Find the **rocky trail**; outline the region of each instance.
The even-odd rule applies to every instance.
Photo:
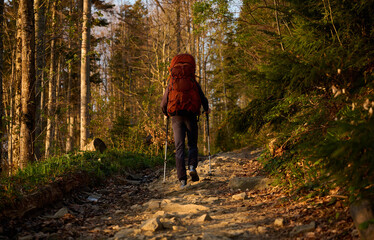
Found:
[[[198,172],[200,176],[200,182],[189,182],[185,188],[181,189],[176,177],[175,169],[168,172],[166,182],[162,181],[162,169],[148,170],[141,174],[131,174],[113,177],[103,185],[85,189],[73,193],[60,202],[29,214],[21,220],[12,220],[0,228],[0,239],[161,239],[202,239],[206,240],[225,239],[358,239],[358,234],[348,213],[348,208],[341,199],[331,196],[310,198],[294,201],[293,196],[284,193],[282,189],[271,184],[271,180],[263,176],[258,162],[259,150],[242,149],[237,151],[215,155],[212,159],[212,176],[208,174],[208,160],[199,163]]]

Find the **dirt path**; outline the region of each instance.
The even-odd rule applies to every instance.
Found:
[[[138,181],[141,176],[131,175],[132,180],[116,177],[109,181],[107,185],[85,191],[78,192],[58,204],[39,212],[20,222],[14,221],[3,227],[2,232],[10,238],[27,239],[202,239],[210,240],[217,239],[358,239],[357,233],[347,212],[347,208],[340,200],[328,196],[323,198],[313,198],[303,201],[292,201],[292,197],[285,195],[279,187],[270,186],[261,190],[249,190],[241,191],[230,189],[233,179],[261,179],[259,170],[260,164],[256,161],[260,151],[244,149],[239,151],[216,155],[212,160],[213,176],[208,176],[208,159],[200,163],[198,169],[201,181],[194,183],[189,182],[188,186],[181,190],[177,180],[175,170],[170,171],[166,182],[162,183],[162,169],[144,173],[149,181]],[[154,176],[161,176],[157,181],[151,181]]]

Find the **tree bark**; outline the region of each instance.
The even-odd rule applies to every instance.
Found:
[[[34,8],[35,16],[35,37],[36,41],[35,42],[36,46],[35,53],[36,77],[35,87],[36,95],[36,101],[35,128],[35,132],[36,142],[41,141],[40,137],[42,130],[42,124],[43,120],[41,116],[43,110],[42,105],[43,97],[42,99],[43,89],[43,79],[44,73],[43,69],[44,65],[45,43],[44,39],[45,29],[45,0],[35,0]],[[38,160],[40,157],[40,150],[36,148],[35,151],[37,156],[36,157]]]
[[[48,108],[46,136],[45,145],[45,156],[46,160],[50,155],[51,152],[50,149],[52,145],[53,135],[53,128],[54,108],[56,100],[55,78],[54,76],[56,71],[55,68],[55,35],[54,35],[56,28],[56,1],[53,1],[52,12],[52,24],[50,52],[50,69],[49,73],[48,94]]]
[[[22,68],[21,101],[21,120],[20,143],[20,158],[19,167],[22,169],[26,167],[27,163],[32,161],[34,158],[34,152],[33,148],[34,144],[35,109],[35,48],[34,21],[33,0],[20,0],[22,35]]]
[[[66,102],[67,110],[67,123],[68,131],[66,145],[66,151],[67,153],[72,151],[73,149],[73,145],[74,125],[74,116],[72,112],[71,100],[72,92],[71,94],[72,88],[72,61],[71,59],[68,63],[68,69],[67,90]],[[72,37],[69,33],[68,47],[69,51],[72,51]],[[70,8],[69,12],[70,16],[72,16],[73,6],[73,1],[71,1],[70,4]]]
[[[19,3],[18,5],[17,17],[16,24],[17,30],[16,34],[15,67],[15,72],[13,82],[11,88],[11,97],[13,101],[11,112],[11,121],[10,132],[11,138],[8,142],[10,145],[9,164],[10,170],[10,174],[19,167],[20,151],[20,129],[21,121],[20,117],[21,113],[21,92],[22,70],[22,47],[21,12],[21,8]]]
[[[3,121],[2,121],[4,113],[3,102],[3,53],[3,32],[4,26],[3,22],[4,18],[3,14],[4,12],[4,0],[0,0],[0,165],[2,165],[2,161],[3,157],[2,158],[3,153],[2,149],[3,143],[3,129],[4,131],[3,125]]]
[[[83,21],[81,53],[81,113],[80,136],[80,149],[82,150],[87,143],[88,135],[88,128],[89,122],[88,109],[90,88],[89,77],[90,73],[89,68],[89,61],[90,39],[90,28],[91,8],[91,4],[90,0],[83,0]]]
[[[177,50],[177,54],[180,54],[181,50],[181,17],[180,13],[181,9],[181,2],[180,0],[176,0],[176,32]]]

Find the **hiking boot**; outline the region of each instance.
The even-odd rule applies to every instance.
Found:
[[[181,180],[180,183],[181,184],[180,187],[183,188],[187,185],[187,181],[185,180]]]
[[[191,180],[195,182],[198,181],[199,181],[199,177],[196,170],[193,166],[190,166],[190,170],[189,174],[191,178]]]

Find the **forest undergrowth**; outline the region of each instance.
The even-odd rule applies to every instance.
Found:
[[[7,208],[15,208],[25,197],[42,189],[48,185],[58,182],[62,182],[62,184],[69,184],[68,181],[73,177],[78,175],[78,178],[89,178],[86,182],[81,180],[82,184],[93,184],[98,183],[106,179],[110,176],[116,174],[123,174],[127,172],[134,172],[153,167],[159,166],[163,163],[163,159],[159,156],[153,156],[144,154],[127,152],[115,149],[103,153],[95,152],[83,152],[76,154],[69,154],[59,157],[54,157],[44,161],[37,162],[30,164],[24,169],[10,176],[1,175],[0,180],[0,212]]]

